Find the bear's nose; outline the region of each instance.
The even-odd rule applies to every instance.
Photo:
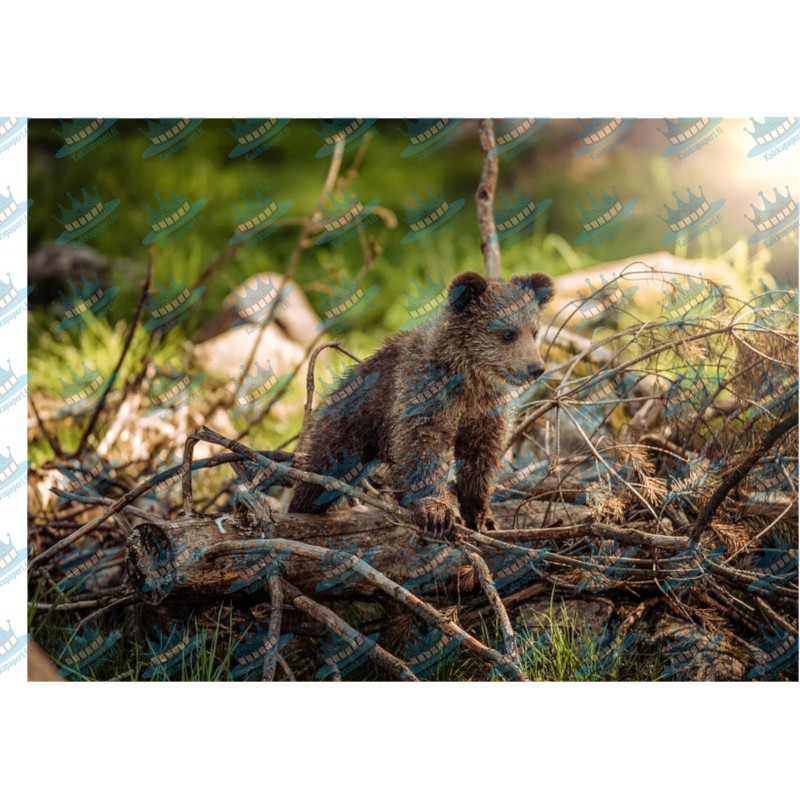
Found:
[[[532,364],[528,366],[528,374],[532,379],[537,379],[543,375],[545,371],[544,366],[540,364]]]

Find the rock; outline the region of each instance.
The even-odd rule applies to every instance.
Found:
[[[635,304],[638,314],[649,313],[656,315],[662,312],[660,304],[667,304],[665,292],[668,287],[665,281],[678,281],[680,285],[685,285],[681,275],[703,278],[721,286],[729,286],[732,296],[743,299],[751,297],[728,262],[720,259],[683,259],[665,251],[631,257],[613,262],[607,262],[588,270],[582,270],[555,278],[555,296],[542,317],[548,322],[560,311],[574,301],[580,301],[579,291],[585,297],[603,286],[603,279],[610,281],[615,273],[617,277],[625,267],[638,274],[631,278],[623,278],[617,282],[621,291],[636,286]],[[585,318],[582,314],[576,313],[569,322],[568,328]],[[570,314],[569,310],[558,315],[558,325]],[[642,274],[647,272],[652,267],[652,275]]]
[[[589,628],[594,635],[600,635],[608,625],[613,614],[613,609],[611,605],[597,600],[587,600],[579,598],[566,600],[562,599],[555,600],[551,603],[549,597],[531,601],[520,607],[518,614],[519,621],[527,626],[535,636],[551,630],[551,614],[556,625],[563,623],[564,614],[570,619],[575,621],[577,625]]]

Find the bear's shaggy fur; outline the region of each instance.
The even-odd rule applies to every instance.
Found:
[[[489,281],[475,272],[466,272],[455,277],[440,311],[431,323],[390,337],[379,351],[350,370],[317,412],[305,436],[308,452],[303,467],[356,484],[364,474],[362,467],[377,458],[389,467],[398,501],[411,509],[420,527],[440,535],[447,534],[456,522],[482,532],[496,527],[488,506],[494,490],[493,478],[505,448],[513,411],[506,408],[507,398],[538,379],[545,370],[537,342],[539,310],[551,299],[553,283],[545,274],[517,275],[507,282]],[[291,512],[320,513],[330,505],[336,494],[308,482],[297,485],[290,507]],[[328,413],[337,398],[344,398],[340,413]]]

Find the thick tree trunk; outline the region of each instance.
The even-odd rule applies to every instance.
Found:
[[[273,521],[241,516],[186,516],[156,524],[148,522],[135,527],[128,540],[126,565],[131,585],[147,603],[158,604],[162,602],[194,604],[233,598],[257,603],[269,598],[269,577],[278,572],[307,595],[340,598],[374,596],[380,591],[344,565],[326,564],[271,548],[265,543],[273,537],[353,553],[390,579],[422,595],[453,587],[465,591],[460,583],[459,568],[470,566],[460,550],[420,540],[413,530],[394,521],[382,511],[362,507],[319,515],[274,514]],[[534,508],[517,519],[517,526],[535,526],[546,503],[531,503]],[[496,512],[502,526],[512,527],[513,510]],[[575,522],[586,521],[586,512],[577,512]]]

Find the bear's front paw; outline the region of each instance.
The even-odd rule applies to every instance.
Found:
[[[467,522],[467,526],[481,533],[485,533],[499,529],[498,524],[494,517],[488,509],[469,510],[465,514]]]
[[[415,520],[420,527],[427,532],[442,538],[450,538],[454,524],[464,525],[464,520],[452,504],[443,499],[435,499],[415,505],[413,511]]]

